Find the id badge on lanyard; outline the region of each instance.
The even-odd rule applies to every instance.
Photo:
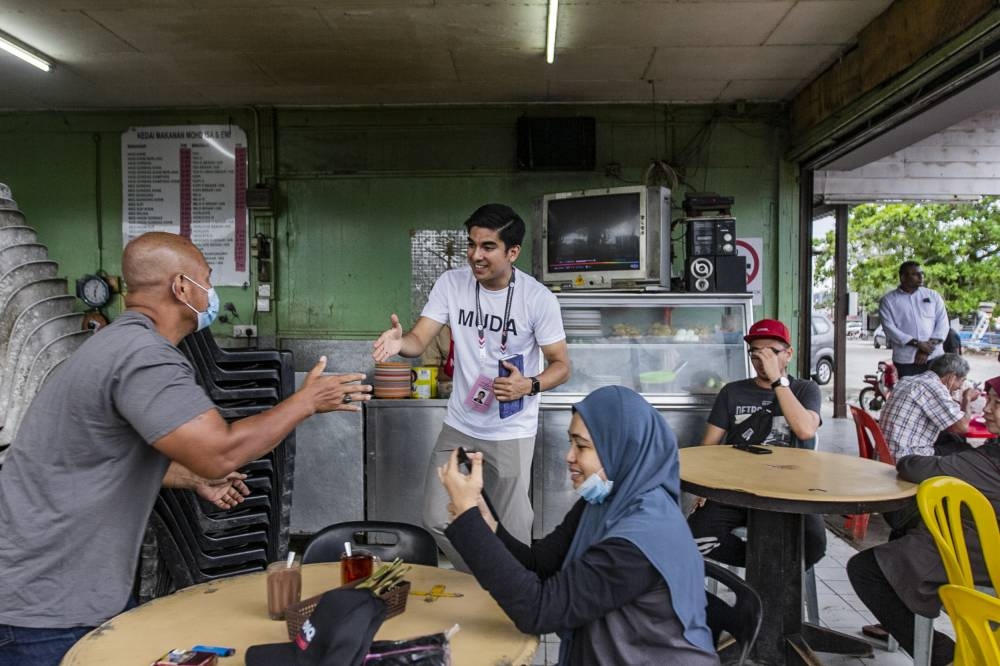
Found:
[[[493,387],[493,378],[487,376],[485,370],[487,362],[486,339],[485,333],[486,319],[482,311],[480,300],[480,286],[477,281],[475,293],[475,312],[478,341],[479,373],[463,402],[465,406],[474,411],[485,413],[489,410],[495,398]],[[501,356],[505,355],[507,350],[508,330],[516,273],[513,267],[507,295],[504,315],[501,326],[501,342],[500,346]]]

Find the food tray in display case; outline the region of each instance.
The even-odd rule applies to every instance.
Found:
[[[548,393],[585,394],[604,385],[619,384],[649,396],[712,396],[728,382],[749,377],[750,367],[743,338],[752,320],[752,295],[735,294],[604,293],[558,293],[573,370],[569,381]]]

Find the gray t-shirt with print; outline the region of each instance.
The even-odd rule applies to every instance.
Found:
[[[0,474],[0,624],[42,628],[96,626],[124,609],[130,595],[143,533],[169,460],[149,445],[215,406],[195,381],[194,369],[184,355],[154,329],[151,319],[127,310],[113,323],[93,335],[49,377],[26,412]]]
[[[795,436],[781,412],[780,406],[772,389],[760,387],[753,378],[727,383],[717,396],[707,420],[711,424],[726,431],[726,442],[731,429],[765,406],[773,404],[772,409],[774,413],[771,431],[763,443],[767,444],[810,449],[815,449],[815,438],[800,442]],[[804,380],[790,377],[790,390],[806,410],[814,411],[819,416],[823,399],[818,385],[811,380]]]

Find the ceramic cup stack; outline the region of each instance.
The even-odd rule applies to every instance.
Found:
[[[376,363],[374,376],[373,391],[376,398],[390,399],[409,398],[411,391],[411,367],[408,363],[392,362]]]

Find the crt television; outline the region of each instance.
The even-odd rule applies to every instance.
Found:
[[[611,288],[653,283],[669,290],[670,278],[669,227],[670,221],[670,190],[662,187],[628,186],[548,194],[542,197],[541,224],[541,282],[566,288]]]

